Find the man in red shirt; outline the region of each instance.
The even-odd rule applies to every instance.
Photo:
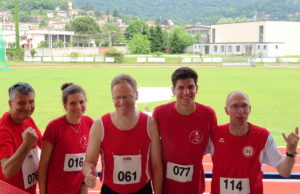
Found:
[[[254,125],[248,122],[248,117],[251,111],[251,108],[248,96],[244,92],[236,91],[229,94],[227,98],[225,110],[226,114],[230,116],[230,123],[218,126],[213,129],[211,135],[211,143],[208,147],[212,156],[213,166],[213,172],[211,188],[211,194],[263,194],[263,184],[262,180],[263,176],[262,168],[262,164],[267,164],[275,167],[281,176],[288,177],[292,170],[295,160],[297,146],[299,139],[297,127],[294,133],[290,133],[287,137],[283,134],[283,136],[287,144],[286,158],[280,154],[274,141],[269,131],[264,128]]]
[[[18,83],[9,88],[9,112],[4,113],[0,121],[0,173],[0,179],[25,191],[31,193],[35,193],[37,180],[38,158],[37,146],[41,146],[41,133],[31,117],[35,107],[35,100],[34,102],[35,94],[33,88],[27,83]]]
[[[217,123],[215,112],[212,108],[195,102],[195,98],[198,90],[197,79],[198,81],[198,74],[192,69],[187,67],[183,67],[176,70],[172,75],[172,92],[176,97],[176,101],[161,105],[155,108],[153,115],[158,124],[162,147],[162,156],[164,168],[164,177],[163,194],[199,194],[203,193],[205,189],[204,174],[202,163],[202,160],[207,143],[209,134],[212,129]]]

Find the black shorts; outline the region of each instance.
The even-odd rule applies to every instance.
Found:
[[[152,194],[152,189],[151,184],[149,181],[143,188],[136,192],[132,193],[133,194]],[[104,194],[120,194],[114,191],[110,188],[107,185],[103,184],[101,190],[101,192],[99,193]]]

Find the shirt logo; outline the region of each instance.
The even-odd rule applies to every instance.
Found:
[[[244,150],[242,151],[244,156],[247,158],[249,158],[253,156],[254,154],[254,148],[251,146],[246,146],[242,149]]]
[[[202,133],[198,130],[193,130],[189,135],[189,139],[191,143],[195,144],[199,144],[201,141],[202,143],[203,137]]]
[[[80,144],[82,148],[87,148],[88,142],[88,138],[85,134],[84,136],[82,136],[80,140]]]
[[[223,137],[220,137],[219,140],[220,143],[225,143],[225,141]]]

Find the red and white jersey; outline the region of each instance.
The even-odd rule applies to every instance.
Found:
[[[11,157],[17,150],[23,142],[22,133],[29,127],[34,128],[38,136],[38,140],[36,144],[35,144],[27,155],[22,165],[22,167],[12,178],[8,179],[3,175],[1,163],[0,166],[0,180],[1,180],[21,189],[32,194],[36,193],[37,171],[38,162],[37,146],[41,147],[42,136],[38,128],[34,122],[32,118],[27,119],[21,124],[15,123],[7,111],[0,120],[0,160],[7,157]]]
[[[43,140],[48,142],[52,144],[53,148],[51,156],[49,163],[47,174],[47,194],[66,193],[79,193],[80,188],[84,177],[81,171],[82,167],[85,157],[86,149],[88,144],[88,140],[90,128],[94,120],[87,116],[83,116],[80,121],[80,124],[71,124],[67,122],[64,115],[53,120],[48,124],[44,133]],[[78,130],[77,134],[73,131],[74,129]]]
[[[151,171],[150,150],[151,140],[148,129],[148,115],[141,113],[139,115],[139,119],[135,127],[129,130],[120,130],[114,125],[111,119],[110,113],[109,113],[101,117],[103,125],[103,139],[101,145],[101,152],[103,172],[102,171],[101,179],[103,183],[116,192],[121,193],[132,193],[136,192],[145,186],[151,179]]]
[[[209,107],[196,103],[196,110],[191,115],[182,115],[177,112],[175,108],[175,101],[167,104],[161,105],[155,108],[153,115],[157,122],[160,134],[162,146],[162,156],[164,168],[164,179],[163,194],[198,194],[203,193],[205,189],[204,174],[202,163],[204,152],[207,145],[209,134],[213,127],[217,124],[215,112]]]
[[[262,168],[262,164],[267,164],[277,167],[284,159],[279,152],[273,139],[269,132],[265,129],[251,124],[249,123],[250,128],[248,134],[245,136],[233,136],[229,131],[229,124],[221,125],[214,128],[211,134],[211,141],[208,149],[209,149],[212,156],[213,166],[213,173],[211,187],[211,193],[214,194],[263,194],[263,185],[262,181],[263,175]]]

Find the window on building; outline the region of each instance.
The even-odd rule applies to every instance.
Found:
[[[217,52],[217,46],[215,44],[214,49],[214,51]]]
[[[232,46],[228,46],[228,52],[232,52]]]
[[[260,49],[260,45],[258,45],[257,47],[258,51]]]
[[[263,42],[264,40],[263,41],[264,31],[264,26],[259,26],[259,42]]]
[[[212,43],[215,43],[215,29],[212,29]]]
[[[268,47],[265,45],[262,47],[265,49]]]
[[[240,52],[240,45],[237,45],[236,48],[236,52]]]
[[[278,45],[275,45],[275,49],[278,49]]]
[[[221,52],[225,52],[225,46],[223,44],[221,47]]]

